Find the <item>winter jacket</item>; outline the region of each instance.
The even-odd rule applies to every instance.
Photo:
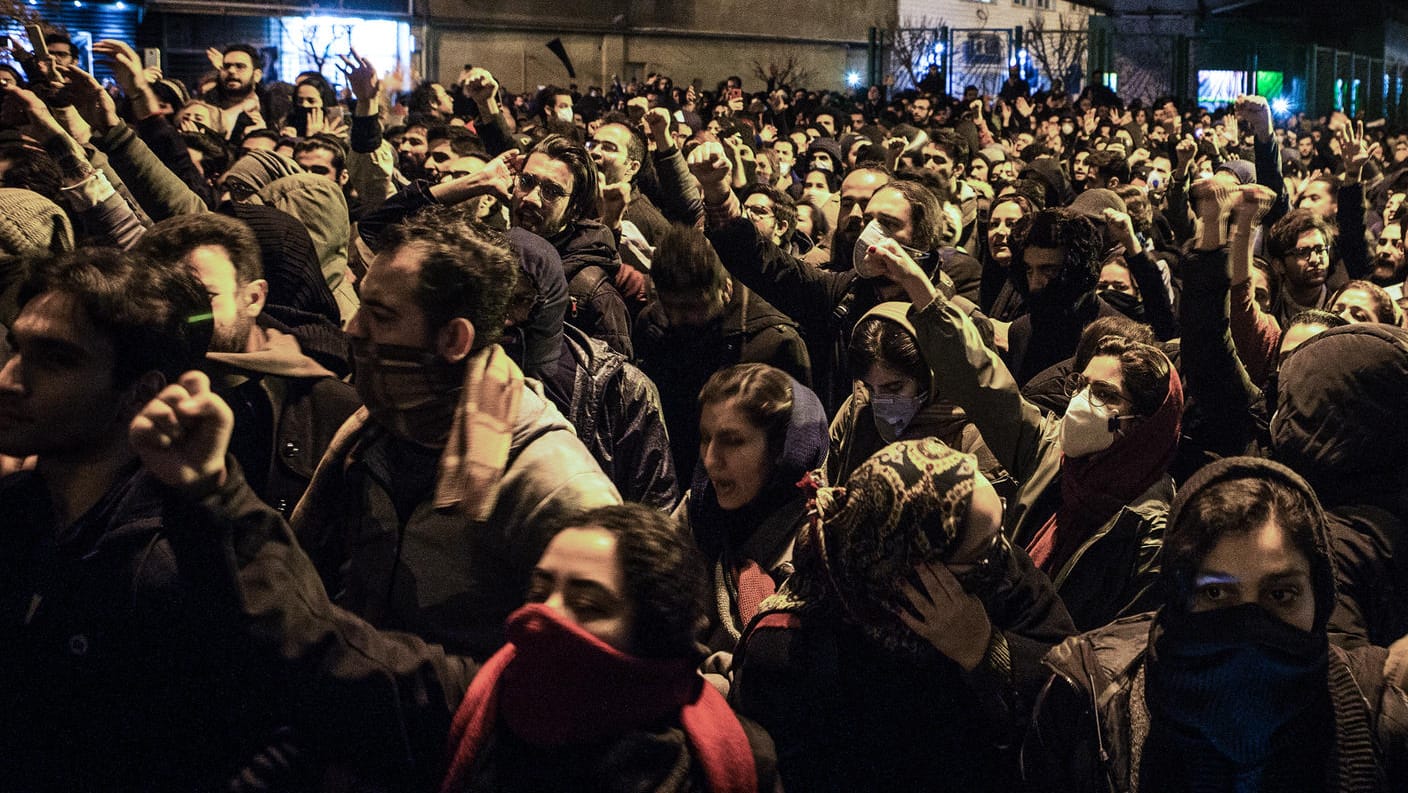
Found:
[[[1023,747],[1024,775],[1030,789],[1066,793],[1121,793],[1138,790],[1139,759],[1150,728],[1144,693],[1146,653],[1154,612],[1124,618],[1095,631],[1072,637],[1051,651],[1043,662],[1052,674],[1036,705],[1032,724]],[[1385,682],[1382,671],[1386,651],[1376,648],[1347,651],[1331,645],[1327,681],[1336,723],[1332,770],[1343,776],[1350,765],[1371,778],[1377,774],[1377,784],[1330,786],[1307,784],[1305,790],[1397,791],[1408,785],[1408,700],[1401,691]]]
[[[263,187],[257,194],[262,201],[295,217],[307,230],[313,242],[322,275],[337,302],[342,324],[350,320],[360,303],[353,287],[348,265],[348,251],[350,224],[346,200],[340,188],[327,178],[311,174],[296,174],[280,178]]]
[[[303,494],[323,453],[342,424],[362,403],[355,390],[300,350],[296,337],[261,327],[264,344],[261,350],[237,353],[208,352],[207,359],[215,379],[215,387],[236,412],[236,432],[230,446],[257,495],[287,517]]]
[[[1059,505],[1062,458],[1059,442],[1060,418],[1047,415],[1022,397],[1010,371],[992,351],[982,345],[972,321],[947,300],[937,299],[928,306],[909,310],[920,348],[933,371],[941,374],[946,396],[965,411],[1000,464],[1020,483],[1014,500],[1008,504],[1003,526],[1014,544],[1026,547]],[[1088,630],[1122,615],[1148,609],[1159,570],[1159,558],[1168,507],[1173,495],[1172,480],[1166,476],[1121,510],[1086,540],[1052,579],[1077,626]]]
[[[930,791],[935,789],[1009,791],[1015,778],[1015,754],[1030,701],[1042,681],[1040,657],[1075,630],[1048,580],[1019,548],[1008,556],[1003,580],[986,603],[994,630],[985,659],[970,673],[937,653],[923,659],[887,652],[839,616],[822,608],[760,612],[745,632],[734,658],[731,700],[738,712],[760,723],[774,738],[783,785],[791,791]]]
[[[613,281],[621,265],[613,232],[597,221],[582,220],[571,224],[548,240],[559,253],[568,282],[570,301],[565,321],[584,330],[587,334],[603,341],[630,360],[634,357],[630,334],[630,320],[622,294]]]
[[[705,382],[716,371],[741,363],[763,363],[779,368],[806,386],[811,384],[812,369],[806,346],[795,323],[746,287],[735,282],[732,295],[720,320],[702,328],[672,328],[659,302],[650,303],[637,319],[633,339],[640,369],[656,383],[670,436],[676,472],[692,472],[699,448],[698,419],[698,396]]]
[[[564,328],[561,356],[552,376],[544,381],[544,392],[577,432],[581,440],[626,501],[646,504],[667,511],[673,508],[679,499],[677,474],[670,451],[670,440],[662,417],[660,397],[653,382],[615,350],[569,325]]]
[[[30,793],[90,790],[159,791],[282,789],[292,781],[266,775],[275,768],[258,769],[239,784],[236,779],[290,715],[282,707],[289,690],[280,682],[277,666],[245,643],[237,605],[210,572],[222,568],[218,546],[202,526],[182,515],[182,503],[134,462],[123,469],[99,501],[70,526],[60,526],[43,479],[36,471],[22,472],[0,480],[0,499],[6,505],[0,520],[0,682],[5,691],[0,716],[0,789]]]
[[[492,514],[481,525],[459,514],[440,514],[431,503],[440,451],[398,442],[360,410],[347,421],[325,454],[290,522],[299,540],[316,564],[336,602],[380,628],[407,631],[446,647],[449,651],[484,659],[502,644],[504,618],[521,604],[531,570],[545,548],[557,521],[588,508],[620,503],[619,494],[555,407],[543,396],[536,381],[524,386],[508,460]]]

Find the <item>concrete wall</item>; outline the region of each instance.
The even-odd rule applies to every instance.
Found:
[[[843,3],[814,0],[773,0],[764,6],[749,0],[477,0],[426,0],[431,19],[427,35],[427,73],[442,80],[454,80],[465,62],[488,67],[511,90],[569,81],[565,69],[544,44],[559,36],[576,69],[578,86],[600,85],[614,74],[626,79],[661,70],[679,83],[697,79],[710,88],[730,74],[744,77],[747,89],[762,85],[753,75],[753,62],[784,61],[790,56],[813,75],[811,86],[842,88],[847,70],[864,69],[866,40],[871,26],[888,26],[895,18],[896,0],[849,0]]]
[[[751,41],[666,36],[603,34],[573,34],[560,36],[578,76],[570,80],[563,65],[545,45],[552,33],[501,31],[495,33],[431,29],[430,51],[438,56],[428,72],[443,81],[454,80],[466,62],[490,69],[510,91],[535,90],[539,85],[577,83],[579,87],[608,84],[614,74],[624,82],[654,72],[668,73],[678,85],[698,79],[701,85],[711,89],[729,75],[740,75],[749,91],[762,88],[762,82],[754,75],[753,62],[785,61],[790,55],[813,75],[807,87],[842,89],[847,69],[864,69],[865,47],[841,44]]]

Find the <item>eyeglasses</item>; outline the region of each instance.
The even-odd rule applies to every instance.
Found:
[[[519,189],[525,193],[531,193],[535,188],[540,189],[545,200],[551,204],[563,199],[568,195],[568,191],[557,184],[540,179],[528,173],[521,173],[518,178]]]
[[[1327,247],[1323,245],[1297,247],[1294,252],[1297,257],[1303,259],[1309,259],[1312,257],[1317,257],[1326,255],[1328,251]]]
[[[936,162],[940,164],[951,164],[952,160],[945,154],[941,154],[927,153],[927,154],[922,155],[924,165]]]
[[[1068,397],[1073,397],[1088,388],[1090,392],[1090,398],[1091,404],[1097,407],[1112,405],[1120,406],[1128,402],[1116,387],[1102,381],[1091,381],[1082,374],[1074,371],[1065,379],[1065,392]]]
[[[586,142],[585,146],[589,151],[599,149],[606,153],[616,153],[621,149],[613,142],[593,139]]]
[[[758,204],[749,205],[745,204],[742,209],[755,217],[762,218],[771,217],[775,214],[772,209]]]

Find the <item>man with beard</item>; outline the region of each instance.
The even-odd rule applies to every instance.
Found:
[[[302,495],[322,454],[345,419],[361,404],[354,389],[302,350],[293,329],[264,313],[268,286],[263,277],[259,245],[252,231],[243,222],[217,214],[179,215],[154,225],[140,241],[137,253],[164,266],[184,266],[194,273],[208,293],[214,329],[205,363],[215,389],[233,408],[237,429],[231,449],[252,488],[261,499],[287,516]]]
[[[639,178],[648,156],[647,144],[643,137],[629,125],[629,118],[614,114],[607,117],[587,145],[601,178],[601,183],[606,186],[623,185],[622,190],[627,196],[623,220],[631,223],[649,245],[654,246],[669,227],[669,222],[651,200],[639,188]]]
[[[812,382],[809,354],[794,322],[729,275],[703,233],[692,227],[677,225],[657,244],[652,275],[657,295],[637,319],[633,338],[641,369],[658,385],[677,472],[688,478],[699,454],[698,397],[703,385],[715,371],[742,363],[765,363],[783,370],[804,385]]]
[[[1404,223],[1398,220],[1393,220],[1385,223],[1380,233],[1374,253],[1370,280],[1379,285],[1385,287],[1396,300],[1403,297],[1403,283],[1405,274],[1405,252]]]
[[[408,121],[397,148],[397,162],[401,175],[408,180],[429,179],[431,175],[426,165],[429,154],[429,123],[422,118],[413,118]]]
[[[1305,309],[1324,308],[1329,294],[1345,281],[1342,273],[1338,273],[1337,283],[1331,283],[1331,250],[1335,237],[1334,231],[1314,210],[1302,208],[1291,211],[1272,226],[1267,239],[1267,252],[1275,269],[1281,276],[1281,289],[1274,306],[1278,320],[1284,328],[1290,319]]]
[[[1006,361],[1019,385],[1025,385],[1033,376],[1074,354],[1084,327],[1098,317],[1120,314],[1095,293],[1103,244],[1099,231],[1089,219],[1066,209],[1049,209],[1038,212],[1014,237],[1011,243],[1014,258],[1008,275],[1029,306],[1029,313],[1015,320],[1009,328]]]
[[[865,250],[858,242],[867,223],[876,239],[889,238],[903,245],[947,295],[953,292],[952,280],[940,270],[939,250],[946,221],[938,200],[929,189],[914,181],[890,181],[887,171],[860,167],[846,176],[841,185],[840,225],[834,235],[831,270],[818,270],[760,237],[754,225],[742,215],[741,205],[726,181],[732,169],[720,144],[706,143],[692,151],[688,162],[704,193],[710,240],[729,273],[799,324],[807,341],[814,372],[814,388],[830,412],[836,410],[851,391],[851,374],[846,367],[847,351],[854,324],[872,307],[887,300],[903,299],[903,292],[884,276],[853,265],[863,261]]]
[[[633,357],[630,334],[630,322],[623,296],[613,280],[622,268],[613,232],[598,220],[598,173],[585,147],[557,134],[543,139],[530,151],[514,183],[511,200],[512,224],[547,239],[559,253],[568,280],[570,301],[567,322],[610,345],[629,359]]]
[[[246,130],[266,125],[263,115],[262,100],[258,93],[258,87],[262,77],[262,58],[258,50],[251,45],[242,43],[228,45],[222,54],[222,63],[219,80],[214,91],[206,95],[204,99],[215,104],[220,110],[222,117],[222,127],[231,143],[237,145],[241,140]]]

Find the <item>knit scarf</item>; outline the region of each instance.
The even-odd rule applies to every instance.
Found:
[[[1061,476],[1061,506],[1033,537],[1026,550],[1039,568],[1054,577],[1084,542],[1127,505],[1144,493],[1164,476],[1177,448],[1183,407],[1183,392],[1178,372],[1170,366],[1168,392],[1159,410],[1117,439],[1109,450],[1078,459],[1062,457]]]
[[[443,511],[457,510],[477,521],[487,520],[496,504],[501,479],[506,467],[524,385],[524,374],[500,346],[491,345],[469,359],[466,366],[464,384],[455,410],[448,440],[441,456],[433,507]]]
[[[1149,646],[1145,696],[1154,725],[1145,748],[1147,760],[1141,773],[1141,789],[1160,790],[1169,787],[1170,777],[1182,777],[1176,789],[1260,792],[1276,770],[1292,765],[1294,757],[1281,757],[1314,734],[1315,725],[1331,718],[1326,692],[1328,645],[1325,634],[1299,630],[1274,617],[1254,603],[1198,613],[1165,612],[1160,615]],[[1307,713],[1319,703],[1325,708],[1321,714]],[[1293,732],[1300,740],[1286,740]]]
[[[691,659],[644,659],[616,650],[543,605],[530,604],[511,614],[507,622],[507,644],[487,661],[471,684],[451,724],[449,746],[451,762],[440,793],[452,793],[464,787],[491,732],[501,725],[529,744],[548,747],[600,743],[677,717],[712,793],[756,793],[757,782],[751,747],[739,721],[721,695],[699,676]]]

